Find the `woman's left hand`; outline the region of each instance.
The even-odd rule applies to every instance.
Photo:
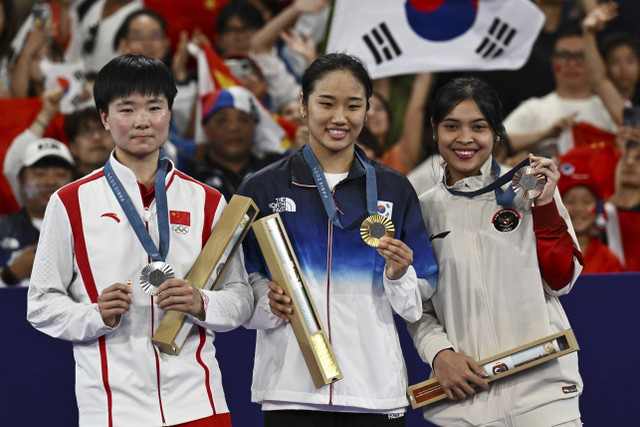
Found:
[[[393,280],[400,279],[406,272],[408,268],[413,262],[413,252],[403,241],[393,238],[385,237],[379,241],[377,249],[378,253],[386,260],[385,274],[388,279]]]
[[[543,157],[539,157],[529,154],[530,165],[534,168],[536,175],[540,174],[546,176],[546,182],[540,195],[535,200],[535,206],[542,206],[550,203],[553,199],[553,195],[558,181],[560,177],[560,174],[556,165],[551,159]]]

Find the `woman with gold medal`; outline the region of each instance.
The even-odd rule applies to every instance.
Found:
[[[300,109],[310,132],[309,143],[296,153],[256,173],[241,185],[238,193],[254,198],[263,216],[279,212],[343,375],[340,381],[315,389],[288,321],[292,311],[291,300],[277,283],[271,281],[256,242],[250,236],[244,243],[247,268],[254,291],[256,307],[249,327],[258,329],[251,400],[262,405],[266,426],[324,426],[342,422],[349,426],[404,426],[407,377],[393,316],[394,312],[410,322],[419,319],[423,303],[435,290],[437,270],[415,193],[403,175],[367,157],[355,144],[366,119],[372,87],[367,70],[359,60],[346,54],[329,54],[316,60],[303,75]]]

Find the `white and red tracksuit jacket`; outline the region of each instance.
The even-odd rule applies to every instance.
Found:
[[[423,306],[423,317],[417,322],[408,326],[422,360],[432,365],[437,353],[449,347],[478,361],[571,327],[558,297],[569,292],[582,270],[582,256],[567,212],[557,190],[554,195],[554,203],[532,208],[532,201],[516,197],[511,206],[505,207],[497,204],[494,191],[471,198],[451,194],[442,182],[419,197],[423,214],[440,273],[437,292]],[[578,354],[571,353],[534,368],[491,383],[488,391],[480,391],[473,396],[459,401],[448,400],[424,407],[425,418],[436,425],[449,426],[506,426],[531,427],[556,425],[579,419],[578,398],[582,391],[582,380],[578,370]],[[490,158],[481,169],[481,175],[464,178],[453,185],[454,190],[470,192],[484,188],[493,181]]]
[[[172,425],[228,412],[213,344],[214,331],[228,331],[244,323],[251,315],[253,299],[240,251],[230,263],[222,285],[215,291],[203,291],[206,314],[204,322],[188,316],[196,324],[179,356],[161,353],[150,340],[165,313],[155,305],[152,297],[144,293],[139,283],[140,272],[149,259],[101,171],[97,171],[63,188],[51,197],[42,228],[28,296],[28,319],[34,327],[49,335],[73,342],[76,365],[76,390],[81,426],[135,426]],[[168,207],[170,214],[170,244],[166,262],[171,265],[177,277],[186,277],[226,205],[220,193],[177,171],[172,164],[166,178]],[[125,283],[132,280],[132,305],[116,327],[110,328],[104,324],[98,309],[97,298],[103,289],[116,282]],[[111,162],[115,172],[147,227],[154,242],[158,246],[158,231],[155,199],[145,209],[142,195],[133,172],[115,160],[112,154]]]

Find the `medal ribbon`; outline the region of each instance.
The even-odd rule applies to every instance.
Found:
[[[108,183],[122,208],[138,239],[149,256],[154,261],[164,261],[168,253],[170,237],[170,233],[165,182],[166,175],[169,159],[162,149],[160,149],[158,163],[158,170],[156,174],[155,181],[154,193],[157,205],[158,227],[160,242],[160,248],[158,250],[136,210],[129,196],[124,189],[120,181],[114,172],[109,159],[104,166],[103,171]]]
[[[529,159],[526,158],[504,175],[500,176],[501,169],[497,161],[493,158],[494,180],[490,185],[475,191],[467,192],[450,189],[446,185],[446,175],[443,179],[443,183],[445,183],[445,187],[451,194],[471,198],[495,190],[495,192],[497,203],[503,206],[510,206],[515,198],[515,192],[510,185],[505,192],[501,187],[506,183],[512,180],[516,172],[522,167],[529,165]]]
[[[349,228],[358,220],[356,219],[346,226],[342,225],[332,194],[325,177],[324,172],[319,162],[310,147],[308,142],[303,149],[303,155],[305,160],[311,169],[313,178],[315,182],[327,214],[333,224],[342,229]],[[372,165],[365,161],[358,152],[354,150],[355,155],[365,169],[366,183],[366,194],[367,212],[371,215],[377,214],[377,190],[375,170]]]

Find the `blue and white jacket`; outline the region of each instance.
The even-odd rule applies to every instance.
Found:
[[[402,412],[408,403],[406,396],[407,374],[393,317],[394,312],[411,322],[419,319],[422,313],[422,302],[433,294],[437,279],[437,269],[415,191],[403,175],[361,154],[376,170],[378,212],[391,218],[395,228],[395,238],[402,240],[413,250],[414,262],[405,275],[396,281],[384,277],[385,259],[362,241],[359,229],[361,221],[368,216],[366,209],[365,170],[359,160],[354,159],[347,178],[335,185],[333,196],[343,224],[355,224],[348,229],[337,228],[328,218],[310,170],[300,151],[257,172],[242,184],[237,193],[253,198],[259,208],[261,217],[279,212],[344,377],[331,385],[316,389],[309,374],[292,328],[270,312],[268,303],[267,268],[254,235],[250,234],[243,243],[247,266],[253,288],[256,308],[248,327],[258,329],[252,389],[252,401],[262,403],[264,409],[302,409],[359,412]]]

